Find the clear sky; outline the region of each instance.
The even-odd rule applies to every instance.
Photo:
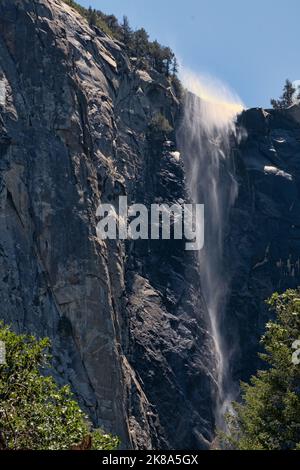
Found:
[[[133,28],[144,27],[150,35],[151,39],[156,39],[163,44],[171,47],[185,66],[197,73],[209,74],[223,81],[239,95],[247,107],[254,106],[268,107],[270,98],[279,96],[285,79],[289,77],[292,81],[300,79],[300,0],[76,0],[81,4],[99,9],[106,13],[113,13],[120,19],[126,13]]]

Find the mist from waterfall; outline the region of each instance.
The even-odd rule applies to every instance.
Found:
[[[237,196],[238,187],[234,177],[234,172],[230,149],[230,141],[236,135],[235,120],[238,113],[242,111],[243,106],[238,97],[231,92],[220,82],[207,78],[200,77],[188,72],[184,72],[181,78],[186,89],[184,101],[184,113],[182,123],[178,132],[178,142],[185,162],[187,178],[187,186],[193,203],[204,203],[205,217],[205,236],[204,247],[199,253],[199,263],[202,291],[209,315],[208,324],[214,345],[216,369],[214,374],[217,384],[217,394],[215,410],[215,417],[217,426],[222,428],[224,422],[223,415],[234,397],[229,368],[229,360],[232,349],[225,343],[223,323],[229,285],[229,281],[224,264],[224,244],[230,210]]]

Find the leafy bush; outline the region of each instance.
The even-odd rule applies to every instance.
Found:
[[[170,124],[166,117],[162,114],[161,113],[157,113],[152,119],[149,125],[148,130],[148,137],[150,141],[161,141],[166,139],[168,135],[172,132],[173,129]]]
[[[70,388],[66,386],[59,388],[52,377],[42,375],[40,371],[44,368],[49,366],[49,360],[51,356],[47,353],[50,343],[48,339],[37,340],[34,336],[26,335],[17,335],[0,322],[0,341],[4,342],[6,351],[6,364],[0,364],[0,449],[10,449],[17,450],[24,449],[41,450],[46,449],[53,450],[78,448],[83,449],[115,449],[119,444],[119,438],[102,433],[98,430],[92,430],[86,418],[74,398]]]
[[[300,365],[297,360],[299,356],[295,350],[296,341],[300,339],[300,289],[287,291],[283,295],[274,294],[268,302],[277,314],[277,320],[267,324],[267,330],[262,339],[265,351],[260,357],[268,364],[269,368],[263,371],[258,371],[256,375],[251,378],[250,384],[242,384],[242,404],[234,403],[235,415],[227,416],[229,433],[220,437],[226,445],[235,449],[246,450],[300,450]]]

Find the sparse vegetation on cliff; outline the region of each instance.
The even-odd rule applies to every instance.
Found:
[[[295,100],[295,94],[297,90],[289,79],[287,79],[283,88],[283,92],[281,97],[277,100],[275,99],[271,99],[271,105],[272,105],[274,109],[286,109],[294,104]],[[299,100],[299,95],[298,98]]]
[[[178,63],[174,53],[169,47],[162,46],[157,40],[150,41],[148,33],[142,28],[135,31],[131,29],[127,16],[124,16],[121,24],[114,15],[107,15],[99,10],[95,10],[90,7],[87,9],[72,0],[62,0],[67,4],[77,10],[82,16],[86,18],[91,26],[97,27],[110,36],[124,44],[127,53],[130,58],[135,58],[137,66],[146,70],[152,67],[160,73],[164,74],[175,81],[177,86],[176,76],[178,69]]]
[[[161,142],[165,140],[172,131],[173,129],[168,120],[163,114],[159,113],[157,113],[152,119],[150,123],[149,124],[148,133],[148,137],[151,142]]]
[[[16,334],[0,322],[0,339],[6,347],[5,363],[0,365],[0,450],[23,450],[27,449],[36,450],[63,450],[68,449],[93,450],[112,450],[117,448],[119,444],[118,438],[93,429],[77,403],[69,387],[65,386],[60,389],[51,376],[42,375],[41,371],[49,368],[49,361],[51,357],[47,352],[50,344],[48,339],[37,340],[34,336]]]

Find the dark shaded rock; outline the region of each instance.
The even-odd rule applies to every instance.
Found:
[[[268,118],[269,114],[261,108],[252,108],[242,113],[239,119],[239,124],[246,129],[249,134],[259,135],[261,134],[265,135],[268,130]]]
[[[259,339],[270,316],[265,300],[274,292],[297,287],[300,282],[300,146],[299,105],[286,111],[262,110],[248,110],[243,113],[239,121],[244,127],[248,135],[235,150],[237,171],[239,186],[239,196],[231,216],[231,228],[227,241],[227,266],[233,277],[230,299],[227,310],[227,333],[230,344],[235,345],[235,358],[233,366],[233,374],[236,380],[240,379],[247,380],[260,364],[257,354],[259,347]]]

